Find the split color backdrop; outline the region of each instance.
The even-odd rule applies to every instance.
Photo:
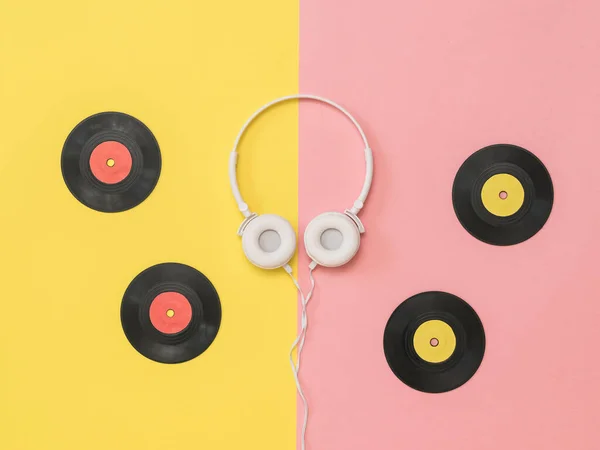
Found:
[[[600,108],[600,7],[591,0],[572,2],[531,0],[434,2],[330,0],[185,1],[23,2],[0,1],[0,275],[2,279],[0,342],[0,449],[13,450],[295,449],[301,416],[286,356],[296,331],[296,292],[284,273],[257,270],[245,260],[236,230],[241,218],[229,191],[226,164],[238,128],[257,107],[278,96],[298,92],[327,96],[348,108],[362,123],[374,149],[375,171],[373,190],[361,217],[367,229],[357,259],[342,269],[318,269],[302,376],[311,407],[308,450],[411,450],[597,449],[600,437],[595,415],[600,398],[597,352],[600,285],[596,264],[599,247],[600,205],[597,179]],[[320,212],[348,208],[360,189],[364,166],[361,141],[349,123],[334,111],[314,103],[291,103],[267,111],[250,129],[240,148],[240,186],[255,211],[281,214],[298,226],[300,243],[307,223]],[[426,290],[443,290],[459,296],[474,306],[486,329],[487,351],[479,370],[466,385],[445,394],[424,394],[408,388],[391,373],[383,356],[383,330],[391,312],[406,298]],[[493,247],[474,239],[458,223],[451,204],[451,184],[461,163],[477,149],[496,143],[513,143],[534,152],[549,169],[555,188],[555,206],[545,227],[529,241],[510,247]],[[120,301],[131,279],[148,266],[171,261],[191,265],[208,276],[220,294],[223,311],[222,325],[214,344],[197,359],[178,365],[157,364],[136,353],[123,334],[119,316]],[[156,190],[137,208],[118,214],[101,214],[78,203],[66,188],[60,170],[60,153],[67,134],[84,117],[105,110],[123,111],[142,120],[158,138],[164,163]],[[305,254],[301,249],[298,264],[302,284],[307,287]]]

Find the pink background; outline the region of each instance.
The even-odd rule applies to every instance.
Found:
[[[358,256],[347,268],[316,270],[317,290],[309,312],[310,326],[302,376],[312,410],[308,436],[308,450],[375,450],[600,449],[600,431],[597,414],[600,403],[599,320],[600,190],[597,173],[600,154],[600,3],[592,1],[457,0],[453,1],[301,0],[300,92],[325,95],[347,106],[364,125],[374,151],[375,173],[373,188],[362,217],[367,230]],[[487,346],[484,362],[473,378],[461,388],[445,394],[423,394],[407,387],[390,372],[381,349],[383,330],[392,311],[407,297],[425,290],[442,290],[458,295],[475,307],[485,326]],[[486,245],[471,237],[456,220],[451,201],[451,187],[457,169],[469,155],[480,148],[493,143],[513,143],[531,150],[545,163],[554,181],[555,205],[548,223],[536,236],[522,244],[505,248]],[[359,191],[364,170],[360,139],[346,120],[328,108],[304,102],[300,114],[300,231],[319,212],[349,208]],[[301,268],[308,262],[301,252]]]

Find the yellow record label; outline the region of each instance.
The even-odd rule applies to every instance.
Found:
[[[440,363],[449,359],[454,352],[456,347],[456,337],[452,329],[446,322],[439,320],[430,320],[421,324],[417,329],[413,338],[413,346],[418,356],[423,360],[430,363]]]
[[[522,185],[518,179],[512,175],[503,173],[494,175],[485,182],[481,191],[481,196],[482,202],[487,211],[496,216],[501,217],[507,217],[516,213],[523,205],[525,193]]]

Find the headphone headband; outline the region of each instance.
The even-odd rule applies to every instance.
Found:
[[[229,175],[231,188],[239,209],[246,218],[250,217],[252,213],[242,197],[238,185],[236,172],[238,152],[237,151],[241,138],[250,124],[264,111],[277,104],[294,99],[304,99],[313,100],[330,105],[345,115],[352,122],[359,133],[364,143],[366,170],[365,178],[362,189],[358,197],[349,211],[357,215],[364,205],[370,189],[373,175],[373,162],[372,151],[368,143],[366,136],[358,122],[346,109],[334,102],[325,98],[313,95],[303,94],[298,94],[278,98],[264,105],[255,112],[245,123],[238,134],[231,153],[229,163]]]

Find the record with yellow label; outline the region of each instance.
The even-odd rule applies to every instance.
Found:
[[[422,392],[435,393],[445,392],[458,388],[469,380],[479,368],[485,352],[485,334],[480,318],[470,305],[455,295],[443,292],[432,291],[418,294],[406,300],[398,306],[389,319],[384,332],[384,351],[388,364],[395,375],[407,385]]]
[[[455,178],[452,195],[455,212],[460,222],[467,231],[478,239],[489,244],[504,246],[517,244],[531,238],[544,226],[550,215],[553,203],[553,186],[551,178],[544,164],[531,152],[515,145],[498,144],[486,147],[474,153],[462,164]]]

